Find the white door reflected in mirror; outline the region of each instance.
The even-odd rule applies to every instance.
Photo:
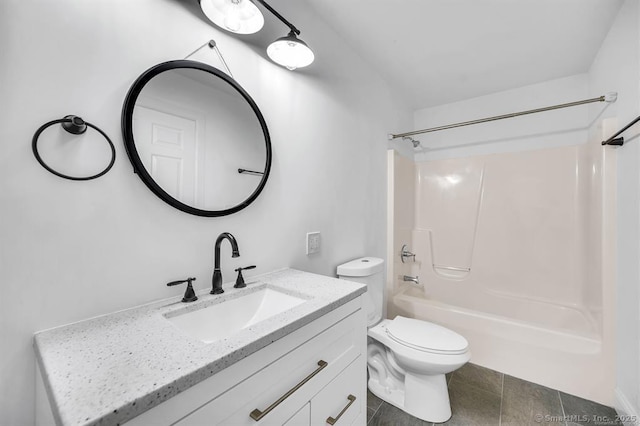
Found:
[[[160,73],[146,83],[138,96],[133,113],[133,133],[136,149],[144,167],[155,182],[169,195],[184,204],[203,210],[225,210],[238,205],[247,200],[260,184],[267,159],[264,135],[261,124],[251,106],[242,95],[229,83],[205,71],[197,69],[179,68]],[[239,173],[239,169],[247,169],[258,173]]]
[[[197,118],[184,118],[178,115],[176,111],[162,111],[149,107],[138,105],[134,111],[133,124],[138,150],[143,162],[149,166],[148,170],[153,179],[171,196],[189,205],[199,205],[202,201],[202,195],[198,194],[196,182],[202,179],[202,167],[198,165],[197,146],[200,142],[197,138],[196,130],[198,126]]]

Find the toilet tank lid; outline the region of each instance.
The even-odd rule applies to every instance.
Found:
[[[354,277],[358,277],[369,276],[383,271],[384,260],[379,258],[371,257],[362,257],[337,266],[337,276]]]

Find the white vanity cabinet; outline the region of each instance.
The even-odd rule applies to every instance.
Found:
[[[289,425],[293,426],[334,424],[339,425],[366,425],[366,323],[360,296],[276,341],[127,422],[126,426],[157,425],[194,426],[213,425]]]

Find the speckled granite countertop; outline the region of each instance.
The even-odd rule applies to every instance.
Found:
[[[362,294],[367,288],[361,284],[290,269],[286,269],[250,278],[245,289],[233,289],[232,284],[224,285],[225,293],[219,295],[199,294],[200,300],[189,304],[181,303],[179,298],[173,298],[37,333],[34,338],[34,348],[57,423],[63,425],[113,425],[125,422],[238,361]],[[257,323],[227,338],[208,344],[186,335],[166,319],[165,315],[173,316],[177,310],[191,310],[228,300],[259,289],[265,286],[308,300],[289,310]]]

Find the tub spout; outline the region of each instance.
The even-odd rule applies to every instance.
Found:
[[[420,284],[419,280],[419,276],[414,277],[405,275],[403,277],[403,281],[408,282],[412,282],[419,286]]]

